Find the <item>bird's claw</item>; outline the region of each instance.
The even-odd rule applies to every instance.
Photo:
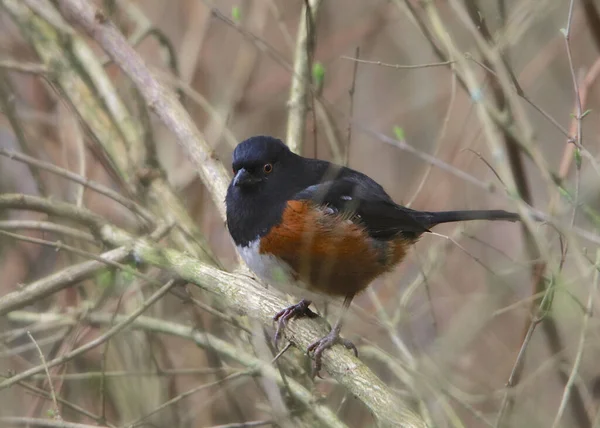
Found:
[[[290,306],[277,313],[273,318],[277,323],[277,326],[274,338],[274,344],[276,349],[277,349],[279,341],[288,322],[291,319],[305,316],[311,318],[318,316],[309,309],[310,301],[302,300],[298,303]]]
[[[353,351],[356,357],[358,357],[358,351],[355,345],[350,341],[341,337],[338,329],[332,329],[327,335],[311,344],[307,349],[307,354],[313,353],[314,361],[314,365],[313,376],[320,376],[320,372],[322,365],[322,356],[323,352],[337,344],[341,344],[348,349]]]

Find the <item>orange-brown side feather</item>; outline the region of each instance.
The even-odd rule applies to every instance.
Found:
[[[307,201],[290,201],[284,211],[281,222],[261,239],[260,253],[276,255],[290,265],[301,280],[315,291],[333,295],[344,295],[357,293],[364,289],[376,277],[389,270],[404,258],[407,248],[413,242],[403,238],[387,241],[379,241],[371,238],[363,227],[337,214],[331,214]]]

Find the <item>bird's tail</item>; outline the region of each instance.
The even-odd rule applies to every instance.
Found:
[[[487,220],[494,221],[498,220],[509,221],[518,221],[521,217],[516,213],[509,212],[502,210],[464,210],[460,211],[425,212],[423,218],[428,228],[443,223],[477,220]]]

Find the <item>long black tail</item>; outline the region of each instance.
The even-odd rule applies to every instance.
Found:
[[[428,228],[443,223],[477,220],[487,220],[494,221],[498,220],[511,221],[518,221],[521,217],[516,213],[509,212],[502,210],[464,210],[462,211],[453,211],[431,212],[423,213],[425,214],[424,219],[427,223]]]

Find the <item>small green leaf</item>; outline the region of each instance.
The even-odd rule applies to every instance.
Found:
[[[552,280],[548,287],[547,293],[544,297],[541,303],[540,308],[540,312],[539,319],[543,319],[551,312],[552,306],[554,300],[555,292],[555,284]]]
[[[582,119],[590,113],[592,112],[592,109],[587,109],[586,111],[582,113],[581,118]]]
[[[106,269],[104,270],[103,270],[97,275],[96,279],[98,286],[102,289],[104,289],[110,286],[114,281],[113,274],[112,270]]]
[[[322,63],[318,62],[313,63],[312,72],[312,76],[314,84],[318,87],[322,86],[323,82],[324,82],[325,72],[325,68]]]
[[[580,169],[582,164],[582,157],[580,149],[576,147],[575,150],[574,154],[576,167],[578,169]]]
[[[560,31],[563,35],[564,36],[566,37],[567,36],[567,32],[566,28],[561,28]]]
[[[569,192],[564,187],[560,186],[561,187],[558,187],[559,192],[562,196],[566,198],[570,201],[572,200],[572,198]]]
[[[396,139],[400,141],[406,140],[405,139],[405,133],[403,128],[399,126],[394,126],[393,129],[394,134]]]
[[[231,11],[232,18],[235,23],[240,23],[241,19],[241,10],[239,6],[233,6],[232,9],[232,13]]]

